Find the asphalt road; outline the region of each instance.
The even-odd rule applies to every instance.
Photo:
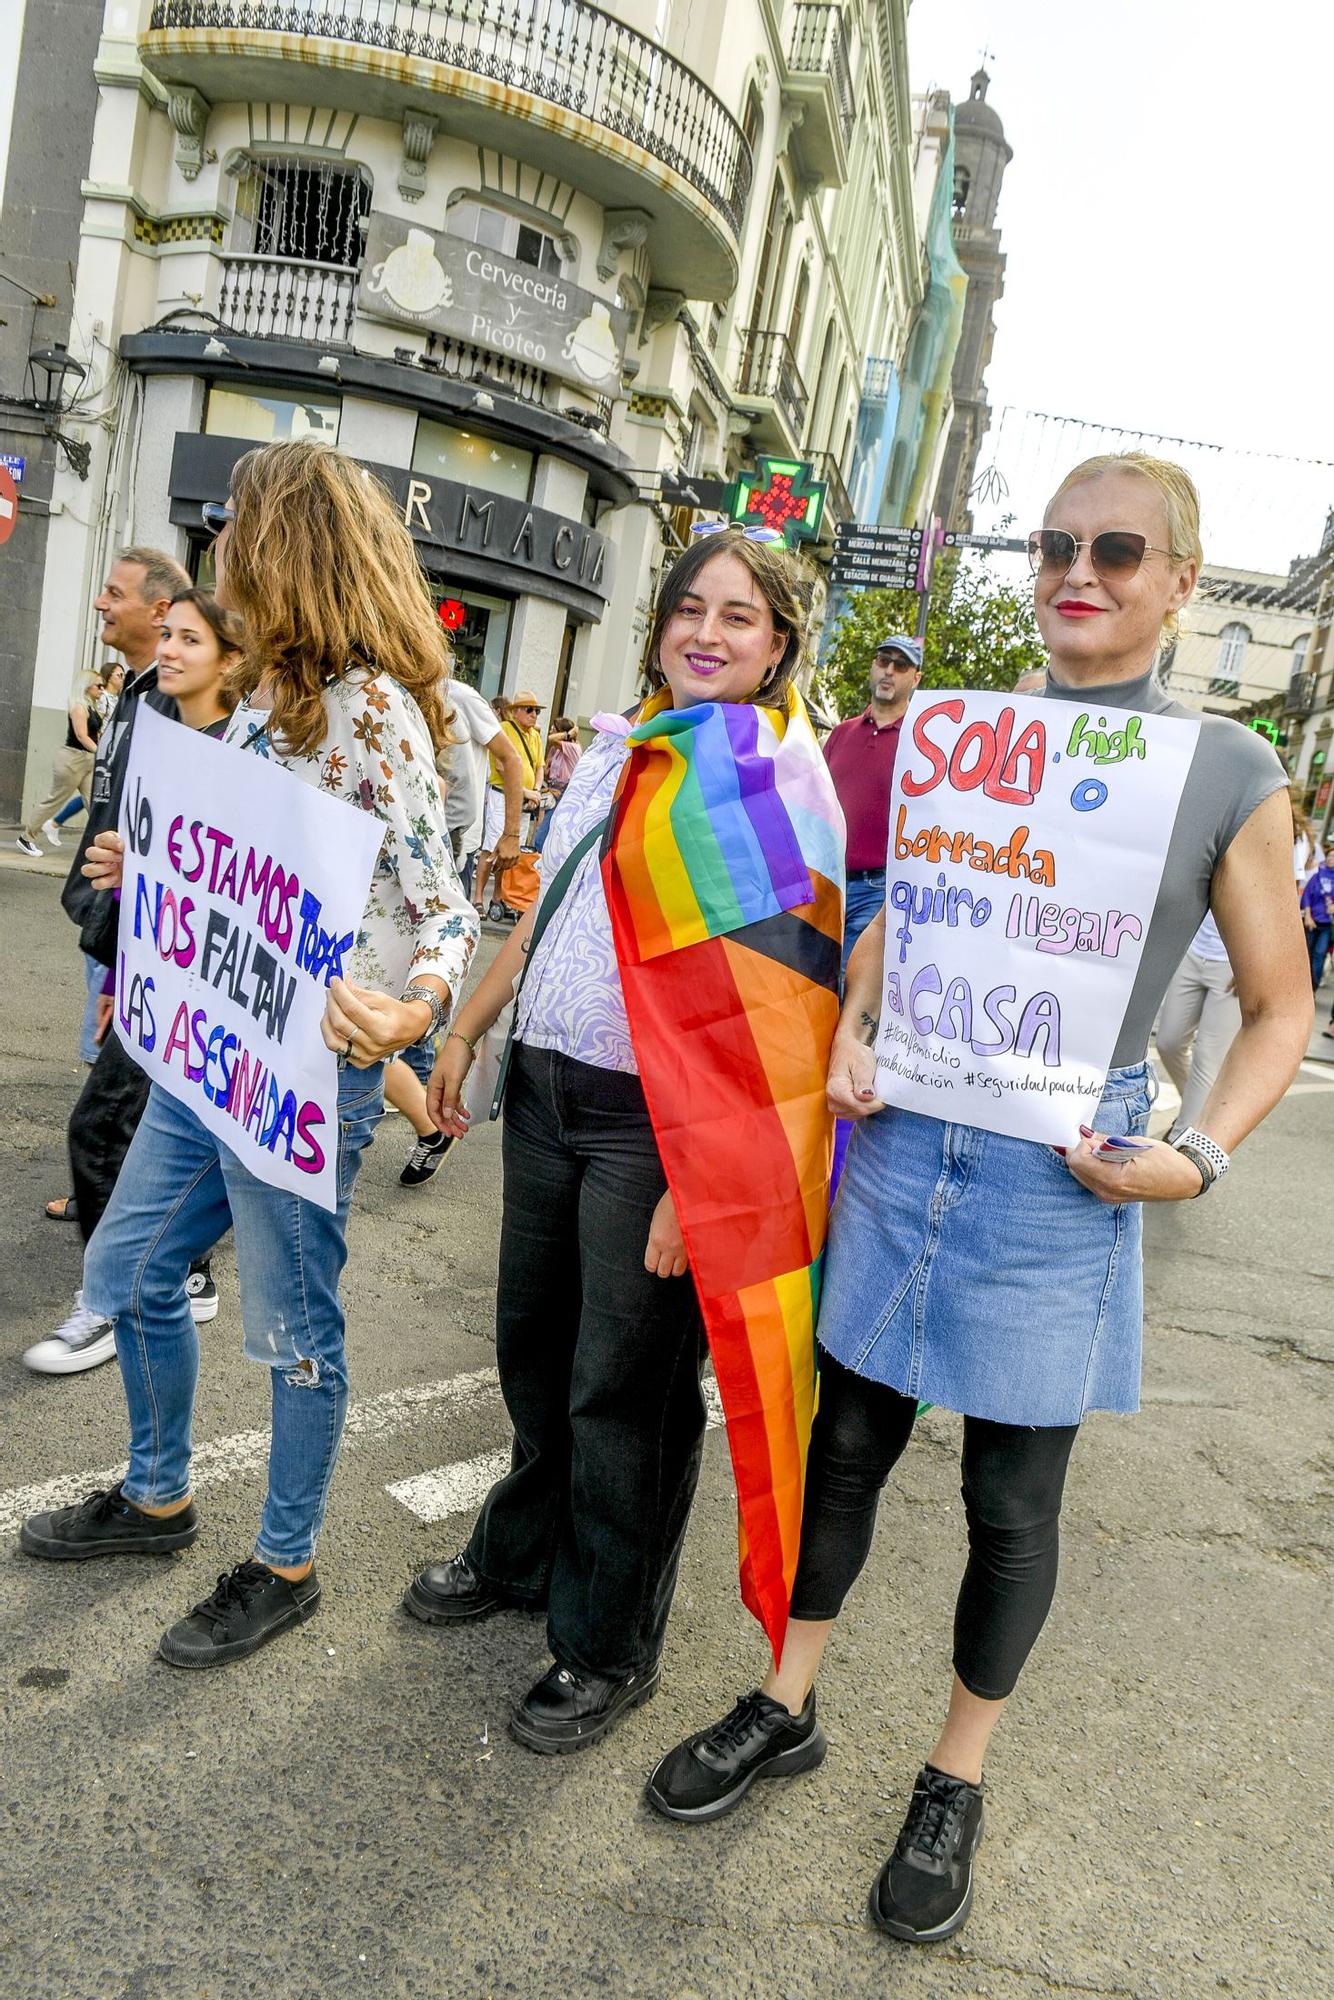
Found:
[[[1090,1420],[1068,1486],[1062,1585],[1052,1620],[994,1747],[975,1915],[958,1941],[929,1950],[891,1944],[867,1925],[865,1891],[892,1841],[947,1686],[952,1599],[962,1558],[956,1419],[929,1414],[883,1505],[874,1553],[832,1649],[819,1693],[832,1752],[817,1774],[762,1791],[714,1828],[672,1828],[641,1803],[642,1777],[661,1750],[723,1709],[761,1673],[761,1642],[736,1597],[733,1495],[722,1433],[710,1434],[658,1696],[599,1748],[573,1759],[535,1759],[506,1737],[506,1709],[547,1662],[540,1622],[511,1614],[453,1635],[423,1629],[396,1608],[413,1569],[462,1543],[468,1514],[430,1522],[413,1511],[467,1503],[507,1434],[491,1381],[498,1163],[496,1133],[475,1134],[425,1191],[399,1189],[405,1128],[383,1126],[358,1184],[346,1289],[356,1412],[320,1553],[325,1599],[317,1619],[239,1667],[194,1677],[155,1660],[157,1634],[249,1549],[261,1495],[266,1379],[242,1359],[232,1261],[219,1258],[223,1312],[206,1330],[199,1410],[202,1536],[187,1555],[55,1568],[24,1559],[4,1525],[0,1588],[4,1841],[0,1858],[0,2000],[477,2000],[598,1995],[656,2000],[955,2000],[955,1996],[1327,1995],[1333,1988],[1329,1894],[1330,1168],[1334,1090],[1312,1069],[1208,1202],[1149,1215],[1145,1407],[1139,1418]],[[7,974],[0,1011],[0,1523],[36,1503],[15,1490],[106,1472],[123,1456],[123,1410],[115,1367],[55,1381],[25,1372],[20,1350],[64,1315],[78,1275],[77,1232],[43,1220],[42,1198],[63,1190],[64,1121],[80,1080],[74,1053],[82,983],[54,872],[0,863]]]

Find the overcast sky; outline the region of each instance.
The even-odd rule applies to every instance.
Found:
[[[987,388],[995,415],[978,466],[997,464],[1012,488],[1009,502],[978,501],[979,527],[1009,505],[1026,532],[1062,470],[1089,451],[1122,446],[1001,412],[1037,411],[1222,444],[1225,455],[1181,452],[1202,488],[1207,556],[1243,567],[1286,569],[1289,558],[1317,547],[1327,506],[1334,504],[1334,469],[1293,466],[1243,452],[1334,460],[1334,236],[1329,133],[1334,84],[1334,7],[1326,0],[1118,0],[1115,6],[1041,0],[912,0],[909,21],[913,92],[938,85],[960,101],[985,47],[993,102],[1013,150],[998,212],[1008,264]]]

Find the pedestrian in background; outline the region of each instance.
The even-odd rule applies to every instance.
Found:
[[[540,810],[543,769],[541,734],[537,724],[543,706],[534,692],[526,690],[492,703],[501,718],[501,728],[520,758],[523,815],[519,833],[519,851],[530,844],[532,815]],[[492,752],[489,781],[485,795],[483,830],[472,893],[473,904],[481,913],[490,908],[495,916],[504,917],[507,912],[489,901],[492,874],[502,874],[504,866],[513,866],[517,855],[505,864],[497,854],[508,822],[503,768]]]
[[[1241,1025],[1241,1008],[1227,951],[1212,914],[1207,912],[1165,995],[1154,1032],[1157,1054],[1182,1100],[1167,1135],[1169,1141],[1195,1125],[1211,1093],[1222,1064]]]
[[[435,772],[435,751],[448,739],[447,646],[408,533],[386,489],[343,453],[304,439],[257,448],[236,462],[229,505],[208,504],[220,596],[242,619],[245,647],[227,741],[382,822],[382,846],[346,976],[330,980],[321,1034],[340,1057],[336,1211],[262,1181],[182,1102],[155,1084],[114,1192],[84,1261],[87,1306],[113,1322],[129,1418],[129,1468],[120,1482],[73,1505],[28,1517],[19,1540],[27,1555],[64,1561],[119,1554],[162,1554],[191,1546],[199,1531],[190,1486],[191,1432],[200,1353],[185,1290],[189,1264],[233,1224],[247,1356],[269,1369],[272,1420],[267,1486],[255,1556],[239,1563],[159,1643],[160,1656],[176,1667],[207,1668],[245,1657],[317,1609],[321,1588],[313,1560],[340,1445],[348,1392],[340,1286],[348,1209],[362,1153],[381,1113],[383,1062],[439,1025],[463,983],[478,929],[456,879]],[[93,881],[119,887],[124,842],[108,831],[88,858]]]
[[[1317,865],[1303,887],[1300,899],[1302,919],[1306,933],[1313,991],[1319,989],[1334,930],[1334,864],[1322,859]]]
[[[871,664],[868,706],[857,716],[837,724],[824,744],[824,752],[847,826],[847,901],[843,953],[843,973],[858,938],[884,902],[889,828],[889,802],[902,723],[912,695],[921,680],[922,644],[915,638],[897,634],[879,642]]]
[[[543,812],[533,835],[533,850],[542,852],[553,813],[566,789],[581,755],[577,724],[572,718],[561,716],[553,719],[548,734],[544,766]]]
[[[40,856],[43,851],[38,836],[45,835],[53,848],[62,844],[52,816],[75,794],[87,807],[101,716],[95,702],[102,685],[98,675],[84,676],[68,704],[65,741],[53,760],[51,786],[17,836],[15,846],[30,856]]]
[[[1051,657],[1044,702],[1110,705],[1198,721],[1199,735],[1168,845],[1157,902],[1093,1127],[1062,1157],[1044,1145],[887,1106],[876,1097],[876,1041],[884,989],[884,910],[853,953],[829,1077],[830,1105],[857,1123],[833,1214],[820,1310],[820,1399],[810,1447],[800,1555],[782,1656],[759,1688],[665,1758],[649,1780],[648,1803],[682,1822],[705,1822],[734,1807],[757,1777],[806,1771],[825,1755],[813,1684],[836,1618],[869,1553],[880,1490],[911,1437],[920,1399],[963,1415],[962,1488],[969,1554],[955,1609],[952,1683],[944,1725],[917,1778],[899,1837],[870,1891],[871,1919],[893,1937],[924,1943],[950,1936],[967,1918],[983,1821],[983,1764],[990,1737],[1045,1622],[1056,1586],[1063,1481],[1082,1418],[1092,1409],[1135,1410],[1140,1384],[1142,1203],[1186,1201],[1206,1193],[1294,1077],[1310,1034],[1311,1002],[1289,879],[1291,848],[1285,774],[1272,748],[1251,730],[1174,704],[1154,682],[1154,658],[1192,592],[1202,560],[1196,488],[1181,467],[1136,452],[1083,462],[1062,481],[1030,543],[1037,621]],[[1151,1100],[1146,1041],[1172,974],[1207,909],[1212,908],[1234,969],[1244,1020],[1200,1117],[1173,1145],[1145,1140]],[[911,1532],[899,1533],[895,1550],[920,1589]],[[1118,856],[1107,854],[1108,895],[1114,894]]]

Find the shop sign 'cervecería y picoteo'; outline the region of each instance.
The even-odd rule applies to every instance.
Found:
[[[484,246],[379,213],[371,213],[357,301],[362,313],[398,324],[418,326],[504,354],[586,390],[612,395],[620,392],[621,364],[630,315],[557,275],[508,258]]]

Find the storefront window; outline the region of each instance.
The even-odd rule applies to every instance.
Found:
[[[506,442],[422,418],[418,422],[411,469],[430,476],[447,478],[522,501],[529,497],[534,455]]]
[[[214,386],[209,391],[204,434],[245,439],[260,443],[309,438],[337,444],[341,406],[338,400],[312,396],[296,400],[257,389],[245,392]]]
[[[453,675],[478,689],[488,700],[498,693],[502,684],[511,608],[510,602],[469,591],[451,589],[438,577],[434,581],[438,612],[449,638],[454,661]]]

